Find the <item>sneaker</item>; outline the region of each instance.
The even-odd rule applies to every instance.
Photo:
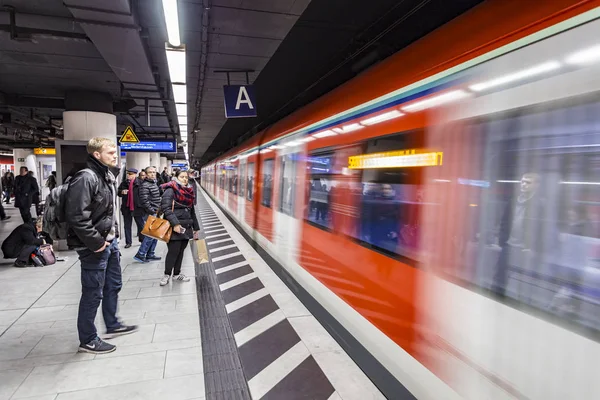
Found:
[[[5,221],[11,219],[11,216],[7,216],[3,218],[0,220]]]
[[[146,260],[151,261],[158,261],[162,259],[160,256],[152,255],[150,257],[150,255],[146,257]]]
[[[103,341],[103,340],[98,337],[86,344],[80,344],[78,352],[84,352],[94,354],[103,354],[110,353],[116,350],[116,346]]]
[[[187,276],[183,274],[181,274],[173,276],[173,280],[176,281],[184,282],[188,282],[190,281],[190,277],[187,277]]]
[[[141,255],[137,254],[132,258],[136,261],[142,263],[146,263],[150,262],[145,258],[147,257],[142,257]]]
[[[132,248],[132,244],[128,243],[123,247],[126,249],[130,248],[131,246]]]
[[[161,278],[160,282],[160,286],[164,286],[168,284],[170,277],[169,275],[165,275]]]
[[[121,336],[133,333],[137,331],[139,326],[133,325],[130,326],[124,325],[121,326],[115,329],[109,330],[107,330],[105,337],[105,338],[110,339],[119,336]]]
[[[14,263],[14,267],[23,268],[27,267],[28,266],[27,263],[19,260],[16,260]]]

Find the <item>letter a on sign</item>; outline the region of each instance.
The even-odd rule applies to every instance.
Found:
[[[138,143],[140,142],[138,138],[133,131],[131,127],[132,126],[127,126],[122,136],[121,135],[120,143]]]
[[[256,98],[255,99],[254,88],[252,85],[226,85],[224,88],[225,112],[227,118],[232,118],[255,117],[257,116]]]

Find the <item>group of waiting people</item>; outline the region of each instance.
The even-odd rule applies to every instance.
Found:
[[[142,231],[149,216],[155,216],[162,215],[173,227],[172,235],[168,244],[168,252],[166,258],[164,274],[160,281],[161,286],[167,285],[172,276],[174,281],[187,282],[191,279],[180,272],[184,253],[190,239],[195,238],[199,227],[196,215],[194,211],[195,193],[193,186],[189,184],[189,176],[187,170],[176,170],[171,180],[167,179],[168,175],[165,170],[161,180],[165,183],[160,184],[157,178],[157,172],[155,167],[148,167],[136,177],[138,171],[134,169],[127,169],[127,179],[122,182],[118,189],[118,196],[122,197],[121,211],[124,217],[124,228],[126,239],[126,248],[132,247],[132,223],[134,219],[138,230],[137,234],[140,242],[140,247],[134,257],[135,262],[144,263],[161,260],[155,253],[157,240],[151,237],[142,235]]]

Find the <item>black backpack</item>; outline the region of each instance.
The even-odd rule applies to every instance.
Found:
[[[68,226],[66,222],[66,215],[64,205],[67,191],[72,180],[70,176],[63,184],[53,189],[46,199],[43,216],[43,231],[48,233],[53,240],[66,240],[67,236]],[[97,175],[90,169],[87,168],[77,172],[76,176],[82,173],[89,173],[97,180]]]

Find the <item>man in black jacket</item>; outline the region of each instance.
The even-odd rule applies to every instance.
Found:
[[[14,264],[15,267],[25,267],[31,264],[33,254],[39,246],[46,243],[53,244],[53,240],[47,234],[42,231],[43,222],[41,216],[35,223],[32,221],[21,224],[15,228],[2,244],[2,249],[5,258],[17,258]]]
[[[78,252],[81,268],[82,293],[77,323],[80,343],[79,351],[95,354],[101,354],[114,351],[117,347],[100,340],[94,323],[98,307],[102,301],[102,311],[107,331],[107,338],[131,333],[137,330],[136,326],[123,325],[116,316],[118,301],[118,294],[122,286],[122,281],[118,241],[117,192],[115,175],[113,171],[117,171],[117,146],[112,140],[104,138],[93,138],[88,142],[87,149],[89,156],[86,169],[77,173],[69,183],[64,206],[68,226],[67,245]]]
[[[121,209],[121,213],[123,214],[126,243],[125,248],[130,248],[132,245],[132,229],[133,215],[135,208],[134,194],[133,185],[136,178],[136,174],[138,173],[137,169],[129,168],[127,170],[127,179],[123,180],[118,189],[118,196],[122,198]]]
[[[156,168],[152,167],[145,168],[146,178],[141,184],[139,188],[139,206],[143,209],[144,215],[144,224],[149,215],[155,216],[160,207],[161,201],[161,196],[160,189],[156,180]],[[157,244],[157,240],[150,237],[144,237],[141,245],[137,253],[134,257],[134,260],[144,263],[151,261],[157,261],[162,258],[155,255],[155,249]]]
[[[27,223],[32,221],[31,210],[30,210],[33,203],[34,195],[39,192],[39,187],[35,178],[28,173],[28,168],[24,166],[20,168],[20,175],[16,177],[14,186],[15,206],[19,208],[23,221]]]

